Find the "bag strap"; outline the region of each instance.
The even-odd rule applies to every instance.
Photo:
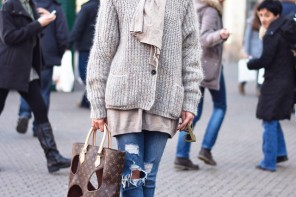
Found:
[[[95,167],[98,167],[100,165],[102,154],[103,149],[105,140],[107,134],[108,132],[108,147],[109,149],[112,145],[111,137],[111,133],[106,124],[104,124],[104,133],[103,138],[102,140],[99,148],[97,157],[95,163]]]
[[[87,152],[87,150],[89,143],[90,138],[93,133],[93,145],[97,144],[96,143],[96,129],[95,129],[92,127],[89,131],[87,136],[86,139],[86,140],[79,156],[79,160],[81,164],[85,161],[85,156]],[[104,131],[102,140],[99,149],[98,154],[97,160],[96,158],[96,163],[99,163],[96,167],[100,164],[100,159],[99,160],[98,157],[100,158],[101,157],[102,149],[103,151],[104,143],[106,138],[107,132],[108,134],[108,147],[109,149],[112,145],[111,133],[108,128],[106,124],[104,126]]]

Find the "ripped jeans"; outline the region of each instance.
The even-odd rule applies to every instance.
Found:
[[[118,149],[126,152],[124,168],[123,172],[122,185],[122,197],[153,197],[156,185],[156,177],[158,170],[159,165],[166,143],[168,139],[169,135],[165,133],[152,131],[143,131],[139,133],[132,133],[124,134],[116,136],[118,147]],[[137,173],[140,175],[139,179],[135,179],[131,176],[135,175],[132,173]]]

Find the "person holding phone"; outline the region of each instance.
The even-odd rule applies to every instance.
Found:
[[[65,51],[67,47],[67,43],[69,34],[66,18],[63,11],[60,3],[55,0],[34,0],[38,8],[37,11],[41,13],[49,11],[51,15],[56,16],[55,20],[42,30],[41,45],[44,65],[42,65],[41,70],[41,93],[45,103],[47,107],[47,111],[49,111],[50,103],[50,95],[52,84],[52,80],[53,70],[54,66],[58,66],[61,65],[61,60]],[[31,109],[28,103],[21,97],[19,109],[19,118],[17,122],[16,131],[21,134],[27,133],[27,131],[29,120],[32,116]],[[35,121],[33,123],[33,136],[36,137],[37,136],[36,132]]]
[[[60,154],[57,148],[52,128],[47,115],[47,107],[41,95],[40,85],[42,58],[39,35],[43,29],[55,20],[56,16],[43,9],[39,10],[40,16],[38,14],[34,2],[31,0],[7,0],[3,5],[0,14],[0,115],[2,115],[6,99],[10,90],[16,90],[28,103],[33,112],[36,124],[36,131],[40,144],[44,151],[47,162],[47,168],[50,173],[55,172],[62,168],[66,168],[70,167],[71,161]]]

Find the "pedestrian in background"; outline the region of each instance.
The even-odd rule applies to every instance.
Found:
[[[262,41],[259,37],[259,30],[261,25],[260,22],[259,18],[257,14],[257,8],[259,4],[258,2],[254,7],[252,13],[252,14],[247,20],[246,28],[244,36],[244,44],[243,42],[244,47],[243,58],[258,58],[261,56],[262,50]],[[245,95],[245,86],[247,82],[241,82],[239,85],[239,92],[241,95]],[[257,72],[256,95],[259,96],[260,94],[260,86],[261,86],[258,82],[258,70]]]
[[[43,57],[43,65],[41,69],[41,93],[45,103],[47,107],[47,111],[49,111],[50,101],[50,95],[52,83],[53,67],[57,65],[61,65],[61,60],[64,53],[67,47],[68,35],[68,31],[67,22],[63,11],[60,3],[55,0],[35,0],[37,7],[46,9],[50,12],[55,11],[56,19],[45,28],[42,32],[41,41],[41,45]],[[19,112],[19,117],[18,122],[16,128],[17,132],[22,133],[26,133],[28,126],[29,119],[31,118],[31,109],[29,105],[24,98],[21,98]],[[36,132],[35,123],[33,123],[33,136],[37,136]]]
[[[281,18],[282,6],[279,1],[274,1],[266,0],[261,3],[257,9],[260,20],[263,27],[266,31],[263,35],[263,51],[260,58],[251,59],[248,63],[248,69],[256,69],[265,68],[264,81],[262,85],[256,114],[257,118],[262,119],[263,123],[263,151],[264,157],[261,162],[256,167],[261,170],[272,171],[270,172],[276,171],[276,163],[287,161],[288,159],[286,146],[283,132],[279,120],[290,119],[291,114],[291,110],[293,106],[294,97],[293,93],[295,76],[294,71],[293,54],[289,45],[289,41],[285,39],[281,30],[283,23],[283,18]]]
[[[99,6],[99,0],[90,0],[82,5],[81,9],[76,19],[70,36],[69,43],[69,47],[75,45],[75,49],[79,51],[79,71],[80,77],[84,84],[86,83],[86,72],[87,66],[90,50],[93,44],[93,40],[95,29],[96,17],[98,12]],[[79,105],[79,106],[83,108],[91,108],[88,100],[86,90]]]
[[[59,152],[56,145],[51,125],[48,119],[46,105],[41,95],[40,84],[42,58],[39,35],[44,28],[55,20],[56,16],[43,9],[38,9],[38,11],[41,15],[40,18],[32,0],[8,0],[3,5],[0,14],[0,116],[4,108],[5,102],[10,90],[16,90],[28,103],[33,112],[36,124],[36,132],[40,143],[44,151],[47,161],[47,167],[49,172],[53,172],[57,171],[61,168],[68,168],[70,165],[70,159],[64,158]]]
[[[126,151],[122,183],[123,197],[154,197],[158,167],[168,138],[173,137],[177,130],[186,128],[192,122],[200,96],[199,85],[204,76],[200,64],[200,51],[197,16],[194,12],[192,0],[170,0],[149,1],[141,0],[136,2],[128,0],[117,1],[113,0],[101,0],[101,6],[96,27],[94,42],[90,55],[87,71],[87,87],[88,97],[91,104],[91,115],[93,127],[102,131],[104,126],[107,122],[112,134],[117,140],[119,150]],[[178,126],[180,115],[183,122]]]
[[[216,162],[212,156],[211,151],[215,143],[226,112],[226,94],[225,83],[223,74],[222,57],[223,42],[227,40],[230,34],[227,29],[223,28],[222,17],[223,4],[224,0],[196,0],[196,10],[200,18],[201,28],[201,46],[203,50],[202,57],[202,64],[205,74],[205,78],[201,85],[202,98],[196,110],[197,115],[194,117],[193,126],[195,126],[202,114],[203,103],[205,88],[209,89],[213,102],[213,111],[204,136],[200,152],[199,153],[198,158],[204,161],[206,164],[215,166]],[[184,136],[187,132],[180,132],[179,137],[175,162],[175,167],[179,169],[194,170],[198,170],[199,166],[192,163],[189,157],[190,148],[191,144],[183,140]]]
[[[280,0],[283,8],[281,15],[282,13],[282,16],[285,16],[292,12],[296,12],[296,1],[294,0]]]
[[[292,13],[295,14],[296,14],[296,0],[281,0],[281,3],[283,7],[282,13],[282,17],[284,17]],[[294,104],[295,104],[293,109],[292,110],[292,114],[295,114],[295,118],[296,116],[296,80],[295,78],[295,82],[294,97]],[[296,71],[296,60],[295,62],[296,56],[296,51],[294,51],[294,59],[295,73]],[[296,76],[296,73],[295,74]]]

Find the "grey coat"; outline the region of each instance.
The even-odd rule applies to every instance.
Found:
[[[219,84],[222,68],[223,39],[221,39],[219,31],[223,28],[222,17],[217,8],[212,4],[216,5],[213,0],[203,0],[203,2],[196,0],[195,2],[196,10],[199,16],[200,25],[201,43],[202,50],[203,50],[201,59],[205,77],[201,84],[203,87],[216,90],[220,90]]]

